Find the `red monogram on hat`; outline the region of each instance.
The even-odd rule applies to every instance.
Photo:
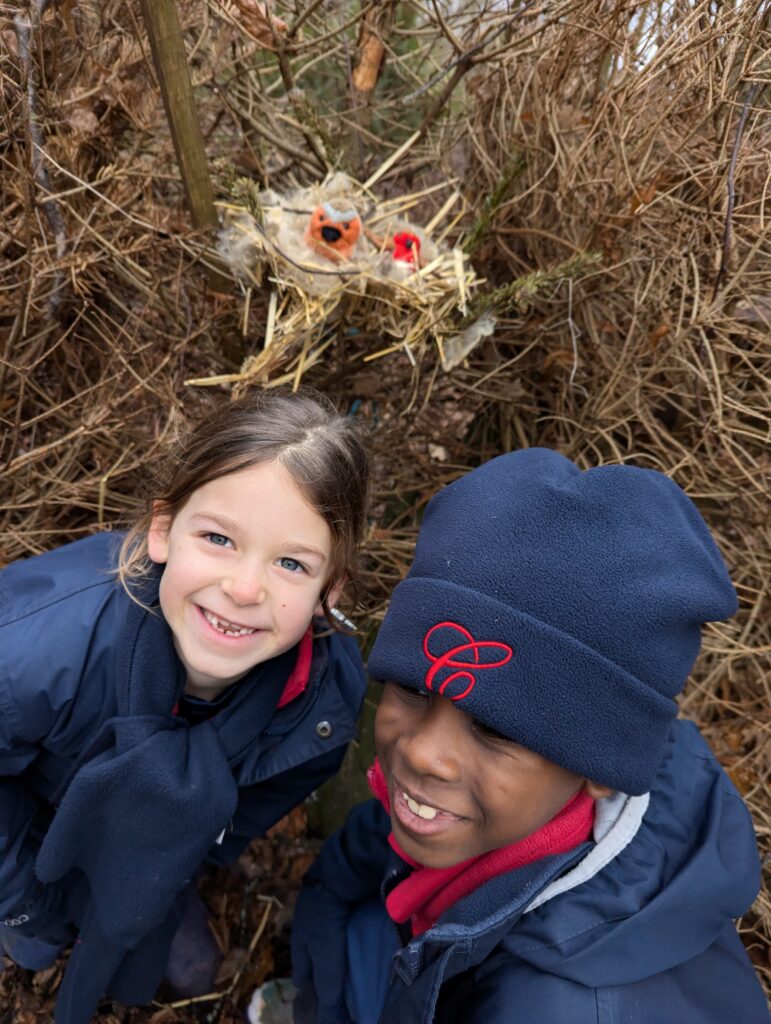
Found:
[[[423,643],[423,652],[432,664],[425,675],[425,686],[429,691],[433,691],[435,678],[442,669],[456,669],[439,684],[437,692],[453,701],[459,701],[470,695],[476,683],[474,672],[503,666],[513,657],[514,649],[507,644],[489,640],[475,640],[471,633],[461,625],[448,621],[443,621],[430,628],[425,635]],[[439,631],[443,631],[437,640],[440,644],[449,642],[453,645],[441,654],[434,654],[429,647],[431,639]],[[459,681],[467,682],[466,688],[460,693],[449,694],[445,692],[450,685]],[[499,656],[499,661],[480,661],[480,652],[494,649],[491,653]],[[461,655],[465,656],[463,660],[458,660]]]

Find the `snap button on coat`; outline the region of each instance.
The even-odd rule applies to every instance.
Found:
[[[333,726],[328,720],[320,720],[316,726],[316,732],[319,737],[323,739],[328,739],[333,734]]]

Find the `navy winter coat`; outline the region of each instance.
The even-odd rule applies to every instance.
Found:
[[[50,842],[55,812],[87,771],[98,778],[107,753],[92,743],[110,720],[122,721],[120,681],[129,623],[142,617],[112,572],[120,537],[103,533],[10,566],[0,573],[0,947],[11,949],[20,934],[58,945],[75,937],[73,922],[82,927],[77,978],[71,979],[66,1012],[57,1007],[57,1020],[72,1024],[88,1021],[103,990],[93,979],[103,978],[108,992],[123,1002],[145,1002],[152,996],[177,921],[173,913],[143,936],[141,922],[131,922],[132,969],[117,972],[98,942],[87,943],[83,929],[95,910],[85,879],[73,869],[59,883],[43,885],[38,879],[41,846],[50,861],[90,853],[88,805],[73,846],[71,827],[67,850]],[[356,641],[337,634],[315,641],[309,682],[303,694],[276,712],[267,709],[268,725],[253,736],[246,726],[247,743],[230,775],[232,818],[220,843],[203,837],[204,849],[212,842],[207,859],[218,864],[232,863],[250,839],[263,833],[339,768],[347,743],[353,737],[366,683]],[[181,891],[189,880],[190,868],[178,843],[163,851],[163,863],[131,863],[134,884],[139,890],[162,876]],[[197,747],[205,815],[207,778],[206,751],[218,753],[211,775],[223,770],[223,734],[205,724],[196,728],[208,741]],[[185,742],[186,724],[178,719],[167,729],[170,707],[136,720],[166,727],[148,738]],[[150,625],[165,641],[162,663],[176,676],[171,691],[184,685],[184,675],[164,623],[155,618]],[[120,781],[115,817],[129,817]],[[97,907],[99,921],[108,921],[120,908]],[[136,850],[143,849],[143,837],[135,836]],[[280,678],[269,684],[280,694]],[[135,780],[125,780],[127,794]],[[94,808],[97,821],[104,808]],[[70,973],[79,957],[72,955]],[[248,687],[250,675],[238,687]]]
[[[376,800],[355,807],[342,831],[330,840],[307,875],[297,911],[293,947],[301,993],[296,1004],[296,1021],[402,1024],[730,1024],[765,1024],[769,1019],[765,998],[731,920],[746,912],[759,888],[759,866],[753,830],[745,806],[692,723],[674,722],[665,758],[651,794],[631,798],[619,794],[599,802],[594,844],[583,844],[570,854],[550,857],[488,882],[456,904],[428,931],[402,945],[394,930],[383,932],[382,898],[408,869],[388,847],[389,818]],[[377,915],[367,914],[378,879],[382,880]]]

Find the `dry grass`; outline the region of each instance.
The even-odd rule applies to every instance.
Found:
[[[326,347],[301,375],[370,422],[375,456],[376,521],[367,548],[365,622],[378,622],[393,584],[407,569],[421,510],[433,491],[480,460],[521,445],[550,445],[585,464],[629,460],[670,473],[699,502],[729,563],[742,608],[733,622],[712,628],[682,706],[704,729],[750,807],[763,850],[771,845],[768,677],[771,660],[771,255],[769,243],[769,11],[759,2],[719,6],[705,2],[630,5],[567,0],[505,12],[406,3],[378,28],[388,60],[374,93],[363,91],[358,59],[368,11],[328,4],[274,7],[286,24],[266,50],[240,4],[188,0],[182,5],[201,119],[220,200],[242,202],[243,179],[286,190],[319,180],[335,166],[364,181],[398,150],[400,154],[373,187],[380,202],[407,193],[424,196],[411,214],[423,225],[440,213],[448,244],[463,245],[494,293],[499,325],[451,375],[443,372],[433,343],[366,362],[387,345],[376,322],[325,335]],[[211,294],[201,269],[205,240],[190,233],[163,111],[137,28],[137,5],[82,0],[50,7],[28,35],[12,22],[17,9],[1,5],[0,106],[5,136],[0,142],[0,414],[2,418],[0,559],[10,560],[131,517],[145,497],[148,469],[181,415],[199,416],[222,389],[185,388],[184,380],[234,374],[261,352],[268,312],[267,292]],[[742,925],[757,968],[769,982],[771,903],[763,893]]]

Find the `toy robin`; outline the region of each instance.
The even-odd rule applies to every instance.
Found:
[[[331,202],[327,201],[316,207],[311,216],[305,235],[306,242],[312,249],[332,262],[337,263],[352,258],[354,248],[359,238],[362,228],[360,217],[355,209],[339,210]]]

